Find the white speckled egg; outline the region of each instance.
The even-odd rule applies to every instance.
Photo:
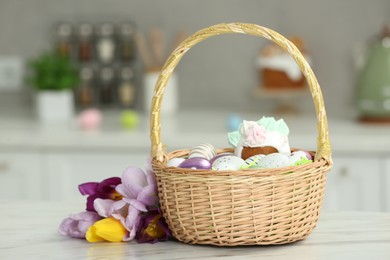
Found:
[[[212,169],[215,170],[219,171],[226,170],[238,170],[243,166],[247,166],[246,162],[241,158],[233,155],[228,155],[226,156],[221,157],[217,159],[216,159],[212,165]]]
[[[290,165],[295,165],[295,163],[301,160],[302,160],[302,158],[310,159],[312,158],[308,158],[307,153],[303,151],[296,151],[292,153],[291,154],[289,159],[290,161]]]
[[[208,160],[210,160],[214,157],[216,156],[216,150],[213,145],[207,143],[203,143],[192,148],[189,153],[189,158],[200,157],[200,158],[204,158]]]
[[[167,166],[168,167],[178,167],[181,163],[185,161],[185,159],[183,158],[173,158],[169,160],[168,159]]]
[[[223,154],[219,154],[214,157],[210,160],[210,163],[213,164],[215,160],[216,160],[221,157],[226,156],[232,156],[235,154],[231,153],[221,153]]]
[[[254,155],[246,159],[245,162],[248,164],[249,168],[253,167],[257,167],[260,162],[266,155],[262,154],[257,154],[259,155]]]
[[[274,153],[266,155],[257,165],[259,168],[275,168],[289,166],[290,164],[289,156],[286,155],[281,153]]]

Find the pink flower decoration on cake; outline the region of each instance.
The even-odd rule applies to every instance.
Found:
[[[257,122],[251,121],[246,121],[244,120],[242,126],[241,124],[240,133],[245,139],[243,144],[250,147],[255,147],[260,146],[261,143],[265,141],[266,137],[266,129],[262,126],[260,126]]]

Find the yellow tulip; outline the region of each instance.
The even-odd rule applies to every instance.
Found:
[[[91,226],[89,228],[86,234],[86,240],[89,242],[98,242],[102,241],[117,242],[121,242],[124,236],[127,232],[127,231],[123,226],[119,220],[112,218],[106,218],[96,222]]]

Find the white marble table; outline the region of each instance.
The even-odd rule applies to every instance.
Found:
[[[82,201],[70,204],[63,203],[24,201],[0,201],[1,214],[0,219],[0,259],[172,259],[258,259],[262,257],[269,259],[286,259],[290,260],[317,259],[354,259],[390,259],[390,213],[323,213],[316,229],[306,240],[288,245],[278,246],[259,246],[224,248],[210,246],[188,245],[173,241],[154,244],[120,243],[98,243],[92,244],[83,240],[64,237],[57,234],[57,228],[62,219],[70,213],[75,213],[83,210]]]

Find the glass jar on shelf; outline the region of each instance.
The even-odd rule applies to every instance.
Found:
[[[118,100],[120,104],[121,107],[130,108],[135,108],[136,98],[136,88],[134,82],[134,72],[133,68],[129,66],[126,66],[121,69],[120,76],[120,83],[118,89]]]
[[[129,62],[134,60],[136,56],[136,48],[134,36],[135,32],[135,27],[133,23],[129,22],[125,22],[119,25],[119,42],[118,46],[119,50],[119,56],[121,61],[125,62]]]
[[[113,104],[115,100],[114,95],[115,97],[115,77],[113,68],[109,67],[104,67],[100,69],[99,78],[99,87],[98,85],[99,93],[99,103],[103,105],[109,105]]]
[[[65,57],[70,58],[72,57],[72,48],[73,26],[69,23],[61,23],[56,27],[55,32],[56,44],[55,48],[57,52],[61,55]]]
[[[81,23],[78,28],[78,60],[81,62],[88,62],[92,61],[93,57],[93,27],[91,24],[87,23]]]
[[[96,51],[97,57],[99,61],[100,62],[104,64],[108,64],[112,63],[115,59],[116,46],[115,43],[115,33],[114,26],[110,23],[104,23],[99,26],[97,34],[96,49]]]
[[[84,107],[86,107],[91,106],[94,102],[95,97],[94,78],[94,73],[93,68],[89,67],[82,67],[79,74],[80,80],[80,84],[78,88],[76,90],[76,97],[77,105]]]

